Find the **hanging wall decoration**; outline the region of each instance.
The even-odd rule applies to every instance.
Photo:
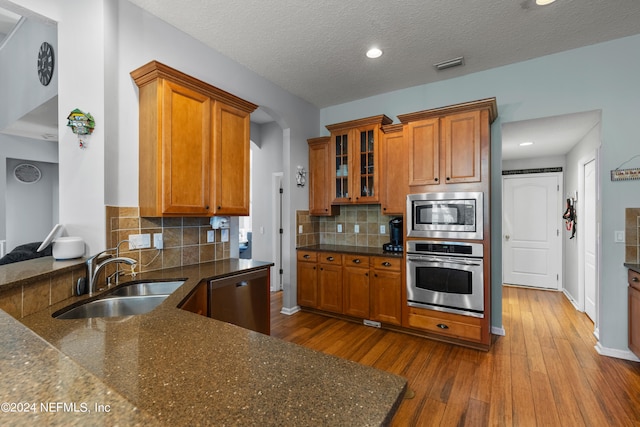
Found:
[[[85,113],[78,109],[74,109],[67,118],[68,120],[67,127],[68,125],[77,136],[78,134],[79,146],[81,148],[86,148],[88,135],[91,135],[95,127],[95,123],[94,119],[90,113]]]
[[[575,206],[577,201],[573,198],[567,198],[566,203],[566,209],[563,215],[563,219],[565,220],[565,224],[567,231],[571,231],[571,235],[570,239],[574,238],[576,234],[577,215]]]

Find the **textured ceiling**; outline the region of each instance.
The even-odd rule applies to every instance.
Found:
[[[292,93],[321,108],[395,90],[459,76],[562,51],[640,33],[640,0],[559,0],[549,6],[539,7],[531,0],[487,0],[471,2],[467,0],[348,0],[303,1],[299,0],[247,0],[240,2],[216,0],[130,0],[139,6]],[[465,66],[438,72],[433,68],[433,64],[464,55]],[[374,44],[385,52],[381,58],[373,61],[365,57],[365,51]]]

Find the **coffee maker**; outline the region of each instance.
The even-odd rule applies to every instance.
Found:
[[[391,242],[383,244],[383,250],[389,252],[403,252],[403,217],[396,217],[389,221],[389,230]]]

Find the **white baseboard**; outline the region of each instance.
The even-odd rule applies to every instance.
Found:
[[[281,314],[288,315],[292,315],[300,311],[301,310],[300,306],[296,306],[292,308],[289,308],[283,307],[280,312]]]
[[[582,312],[584,312],[584,310],[580,308],[580,307],[578,303],[573,297],[570,293],[568,293],[566,289],[563,289],[562,291],[565,296],[571,303],[577,311]]]
[[[491,334],[496,335],[502,336],[506,336],[506,332],[504,328],[505,327],[498,327],[492,326],[491,329]]]
[[[627,350],[622,350],[603,347],[599,342],[595,346],[594,345],[595,349],[600,355],[622,359],[638,362],[640,362],[640,359],[634,355],[631,351]]]

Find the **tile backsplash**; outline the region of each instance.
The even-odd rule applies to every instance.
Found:
[[[129,250],[128,243],[123,243],[120,248],[120,255],[130,257],[139,261],[137,271],[147,271],[193,264],[230,258],[230,242],[221,243],[221,230],[215,230],[215,242],[207,244],[207,231],[211,230],[208,217],[176,217],[156,218],[140,217],[138,207],[122,207],[106,206],[107,234],[107,247],[112,248],[132,234],[149,234],[153,243],[153,233],[163,233],[163,250],[158,250],[154,248],[135,250]]]
[[[630,263],[640,263],[640,208],[627,208],[625,211],[625,262]]]
[[[333,217],[322,217],[310,216],[308,211],[297,211],[296,219],[297,245],[299,247],[317,244],[331,244],[370,247],[380,247],[385,243],[389,242],[389,221],[395,217],[381,214],[379,205],[364,205],[350,206],[346,205],[340,207],[340,214]],[[382,224],[385,228],[385,232],[381,235],[380,228]],[[357,225],[359,229],[356,234],[355,230]],[[300,233],[300,226],[302,226],[302,233]],[[341,226],[342,232],[338,231]]]

